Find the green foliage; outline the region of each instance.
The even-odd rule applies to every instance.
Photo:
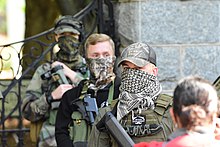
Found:
[[[1,0],[0,3],[0,11],[4,10],[6,6],[6,0]]]
[[[6,0],[1,0],[0,3],[0,33],[4,33],[5,35],[6,31]]]

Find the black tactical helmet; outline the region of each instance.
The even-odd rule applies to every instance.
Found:
[[[73,16],[69,15],[64,15],[66,16],[63,16],[58,19],[55,24],[54,31],[55,34],[60,34],[66,32],[71,32],[75,34],[78,34],[79,36],[79,41],[83,41],[84,36],[83,34],[84,28],[82,22],[78,20]]]

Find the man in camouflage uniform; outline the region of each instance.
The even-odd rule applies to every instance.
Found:
[[[149,46],[145,44],[141,43],[134,43],[123,50],[121,56],[121,60],[118,65],[118,66],[122,65],[121,81],[120,92],[118,102],[115,106],[111,106],[111,110],[107,107],[100,110],[92,129],[88,143],[89,147],[100,147],[107,146],[112,147],[119,146],[110,134],[102,128],[98,128],[96,125],[99,121],[105,114],[105,112],[110,111],[113,109],[112,112],[135,143],[145,141],[157,140],[158,141],[165,141],[170,133],[173,131],[174,127],[169,111],[172,105],[172,97],[164,94],[161,94],[162,88],[157,78],[158,70],[156,66],[156,55],[153,49]]]
[[[40,125],[40,131],[39,136],[37,135],[40,147],[47,147],[56,146],[55,135],[55,123],[56,113],[61,99],[63,94],[68,90],[78,85],[81,80],[87,78],[88,74],[88,71],[86,67],[85,59],[79,54],[80,41],[82,41],[82,32],[83,27],[80,21],[76,20],[71,16],[62,16],[56,23],[54,28],[55,40],[57,41],[57,45],[54,48],[58,47],[58,51],[55,52],[55,58],[53,64],[46,63],[38,67],[33,76],[28,87],[26,92],[26,96],[23,101],[22,108],[23,115],[26,119],[30,120],[32,124],[38,124],[38,122],[43,122],[42,127]],[[31,129],[31,136],[36,135],[33,132],[37,134],[37,130],[32,132],[32,127]],[[60,81],[55,81],[57,74]]]
[[[4,98],[3,97],[1,90],[0,93],[0,99]]]

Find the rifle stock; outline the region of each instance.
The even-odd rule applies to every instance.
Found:
[[[106,128],[121,147],[132,147],[134,144],[133,140],[130,137],[126,132],[122,126],[120,124],[113,114],[111,112],[107,112],[103,117],[98,123],[96,126],[99,131],[104,131]]]

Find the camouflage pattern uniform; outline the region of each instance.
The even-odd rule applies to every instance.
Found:
[[[46,80],[42,80],[41,75],[50,70],[50,64],[46,63],[38,67],[27,89],[25,98],[23,101],[23,114],[25,118],[33,122],[44,120],[43,126],[41,130],[40,137],[40,141],[45,140],[50,140],[48,143],[54,146],[55,143],[52,141],[55,141],[54,137],[55,131],[55,126],[54,128],[55,122],[55,118],[59,102],[52,102],[51,105],[47,103],[46,97],[46,93],[51,81]],[[81,73],[78,73],[76,78],[80,81],[85,78]],[[50,90],[54,90],[56,88],[55,83],[52,84],[52,89]],[[76,85],[79,83],[73,83],[72,84]],[[49,138],[52,138],[51,141]]]
[[[0,99],[4,98],[3,97],[1,90],[0,93]]]
[[[47,72],[51,70],[51,64],[47,63],[45,63],[37,68],[31,80],[26,92],[26,96],[23,101],[22,106],[23,117],[29,120],[33,123],[40,122],[38,121],[44,122],[40,131],[39,142],[39,146],[41,147],[45,147],[58,146],[56,145],[55,136],[55,122],[57,110],[59,106],[60,101],[52,101],[50,104],[48,101],[47,96],[51,94],[52,91],[56,89],[59,85],[51,80],[43,80],[41,76],[42,75]],[[70,61],[67,65],[64,61],[63,63],[65,64],[73,70],[79,67],[87,70],[81,74],[78,70],[74,70],[77,73],[75,83],[69,80],[68,80],[70,85],[71,84],[75,86],[82,80],[88,77],[89,75],[86,66],[85,62],[83,62],[83,58],[79,55],[77,55],[76,59],[77,61],[71,63],[73,63],[70,67]],[[75,30],[71,29],[70,25],[67,25],[66,27],[62,24],[55,30],[55,34],[65,32],[71,32],[75,33]],[[70,21],[68,19],[68,22],[64,22],[64,25]],[[63,21],[58,22],[63,22],[64,19],[59,19]]]

